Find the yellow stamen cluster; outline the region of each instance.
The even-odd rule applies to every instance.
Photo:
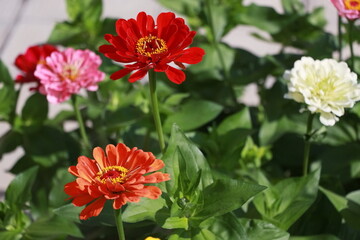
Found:
[[[65,66],[64,66],[62,74],[63,77],[72,80],[70,81],[75,81],[77,77],[78,73],[78,68],[73,65],[67,65]]]
[[[128,171],[129,170],[121,166],[110,166],[100,170],[96,175],[98,175],[94,178],[104,184],[109,180],[113,183],[124,183],[126,180],[126,178]],[[116,177],[107,176],[107,175],[109,172],[113,171],[117,173],[119,175]]]
[[[164,40],[159,38],[155,36],[145,36],[147,37],[140,38],[137,42],[136,47],[136,51],[140,54],[144,56],[150,57],[155,54],[160,54],[166,52],[168,49]]]
[[[352,10],[356,10],[360,11],[360,0],[344,0],[344,2],[346,9]]]

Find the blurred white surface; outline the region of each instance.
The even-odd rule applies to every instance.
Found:
[[[54,24],[67,18],[65,0],[0,0],[0,57],[9,68],[11,74],[14,78],[18,72],[12,64],[17,55],[24,52],[29,46],[41,43],[46,41]],[[132,1],[114,0],[103,0],[104,4],[103,16],[119,18],[132,18],[136,16],[138,12],[143,11],[155,16],[164,11],[169,11],[161,6],[154,0],[136,0]],[[271,54],[279,51],[279,47],[275,44],[270,44],[253,38],[249,33],[256,32],[255,28],[244,26],[239,26],[228,34],[225,39],[231,46],[244,48],[258,55]],[[4,155],[0,162],[0,192],[7,187],[13,176],[7,172],[19,157],[23,154],[23,150],[18,147],[14,152]],[[309,10],[317,6],[324,6],[329,23],[327,27],[328,31],[335,33],[336,31],[337,14],[335,8],[331,5],[330,0],[316,1],[312,1],[304,0]],[[244,0],[244,4],[256,3],[262,5],[273,6],[277,11],[282,12],[281,0]],[[256,88],[250,86],[243,100],[249,104],[255,104],[258,100],[256,97]],[[20,103],[16,108],[20,110],[25,100],[28,96],[27,91],[28,87],[25,86],[21,94]],[[0,136],[10,128],[7,124],[0,123]],[[50,113],[53,117],[60,107],[59,105],[51,105]],[[69,107],[64,105],[60,108]]]

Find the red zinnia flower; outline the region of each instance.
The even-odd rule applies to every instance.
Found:
[[[83,156],[78,157],[78,165],[69,167],[69,172],[78,178],[74,181],[66,184],[64,189],[67,194],[71,196],[72,202],[75,206],[82,206],[90,203],[80,214],[80,219],[84,220],[90,217],[99,215],[102,210],[106,200],[113,200],[113,209],[119,209],[127,202],[138,202],[142,196],[152,199],[158,198],[162,192],[158,187],[145,185],[143,184],[156,183],[169,180],[169,174],[158,172],[146,175],[143,175],[158,170],[164,167],[163,161],[158,159],[150,152],[145,152],[136,148],[130,149],[126,145],[119,143],[116,147],[113,145],[107,145],[105,154],[102,148],[98,147],[94,148],[93,153],[94,160]]]
[[[169,63],[174,63],[181,68],[185,69],[184,63],[189,64],[195,64],[200,62],[205,53],[203,49],[196,47],[185,49],[191,44],[196,33],[195,31],[190,31],[188,26],[184,23],[184,19],[175,17],[175,13],[162,13],[157,17],[156,26],[152,16],[148,15],[144,12],[140,12],[136,19],[119,19],[116,23],[116,28],[117,36],[106,34],[105,39],[112,45],[102,45],[99,49],[105,56],[115,61],[123,63],[134,63],[126,65],[124,69],[117,71],[109,77],[114,80],[121,78],[133,71],[137,71],[129,76],[129,82],[134,82],[141,79],[145,76],[149,69],[153,69],[157,72],[165,72],[170,81],[180,85],[185,79],[185,74],[180,70],[169,65]]]
[[[38,92],[41,85],[40,81],[34,74],[35,71],[38,64],[45,62],[45,58],[51,54],[52,52],[57,51],[57,48],[48,44],[43,45],[31,46],[26,50],[25,54],[21,54],[16,58],[14,64],[24,73],[17,76],[15,80],[16,83],[25,83],[34,82],[38,84],[35,87],[29,88]]]

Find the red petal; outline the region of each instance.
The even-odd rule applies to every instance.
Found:
[[[93,200],[95,199],[89,195],[85,194],[78,196],[73,199],[73,202],[72,200],[73,205],[78,206],[82,206],[87,204]]]
[[[147,20],[148,18],[145,12],[140,12],[137,16],[137,22],[139,29],[140,33],[142,36],[146,36],[148,35],[146,25],[147,27]]]
[[[110,77],[112,80],[116,80],[121,78],[133,71],[132,69],[125,68],[123,69],[122,69],[112,74]]]
[[[100,198],[90,204],[85,208],[84,208],[80,214],[80,218],[81,220],[85,220],[89,218],[89,217],[98,216],[102,210],[106,201],[106,199],[104,198]]]
[[[186,78],[184,72],[173,67],[169,66],[167,70],[165,72],[166,76],[170,79],[169,80],[177,84],[181,84],[185,79]]]
[[[158,33],[158,37],[164,39],[164,38],[163,34],[165,33],[164,31],[167,26],[171,23],[174,18],[175,20],[175,14],[170,12],[166,13],[162,13],[157,17],[157,21]]]
[[[176,57],[175,61],[189,64],[196,64],[200,62],[205,54],[205,51],[201,48],[197,47],[193,47],[182,51],[179,55],[181,56],[177,58]]]
[[[137,71],[131,75],[130,76],[128,80],[128,81],[132,83],[141,79],[147,74],[148,70],[142,69],[141,69]]]

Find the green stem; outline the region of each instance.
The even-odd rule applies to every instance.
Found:
[[[79,108],[78,103],[78,99],[77,95],[72,95],[71,99],[72,101],[73,108],[76,116],[76,118],[78,122],[80,130],[80,134],[82,138],[84,145],[87,149],[90,149],[91,147],[90,143],[85,130],[85,125],[81,114]]]
[[[303,176],[307,176],[308,171],[309,159],[310,147],[311,143],[310,140],[312,136],[311,134],[312,130],[312,126],[314,115],[315,114],[309,113],[307,124],[307,130],[305,136],[304,150],[303,169]]]
[[[342,18],[339,14],[338,19],[338,44],[339,50],[338,48],[339,54],[339,61],[342,61],[342,40],[343,36],[342,31]]]
[[[233,84],[232,85],[230,73],[227,67],[226,68],[225,60],[216,37],[212,14],[212,5],[211,0],[206,0],[205,2],[207,10],[208,20],[209,25],[212,39],[211,39],[213,47],[214,47],[217,54],[218,55],[220,64],[223,71],[226,86],[230,89],[230,92],[232,100],[235,106],[237,105],[237,99]]]
[[[353,30],[354,22],[353,20],[349,20],[349,40],[350,50],[351,60],[350,65],[351,63],[350,67],[353,72],[354,70],[354,58],[353,41]]]
[[[119,240],[125,240],[125,235],[123,225],[121,213],[121,208],[119,209],[114,209],[115,219],[116,224],[118,233]]]
[[[155,71],[151,70],[149,72],[149,84],[150,90],[151,106],[152,108],[155,125],[158,136],[159,143],[162,153],[164,153],[165,148],[165,144],[164,140],[162,127],[160,115],[159,111],[157,95],[156,88],[156,75]]]

